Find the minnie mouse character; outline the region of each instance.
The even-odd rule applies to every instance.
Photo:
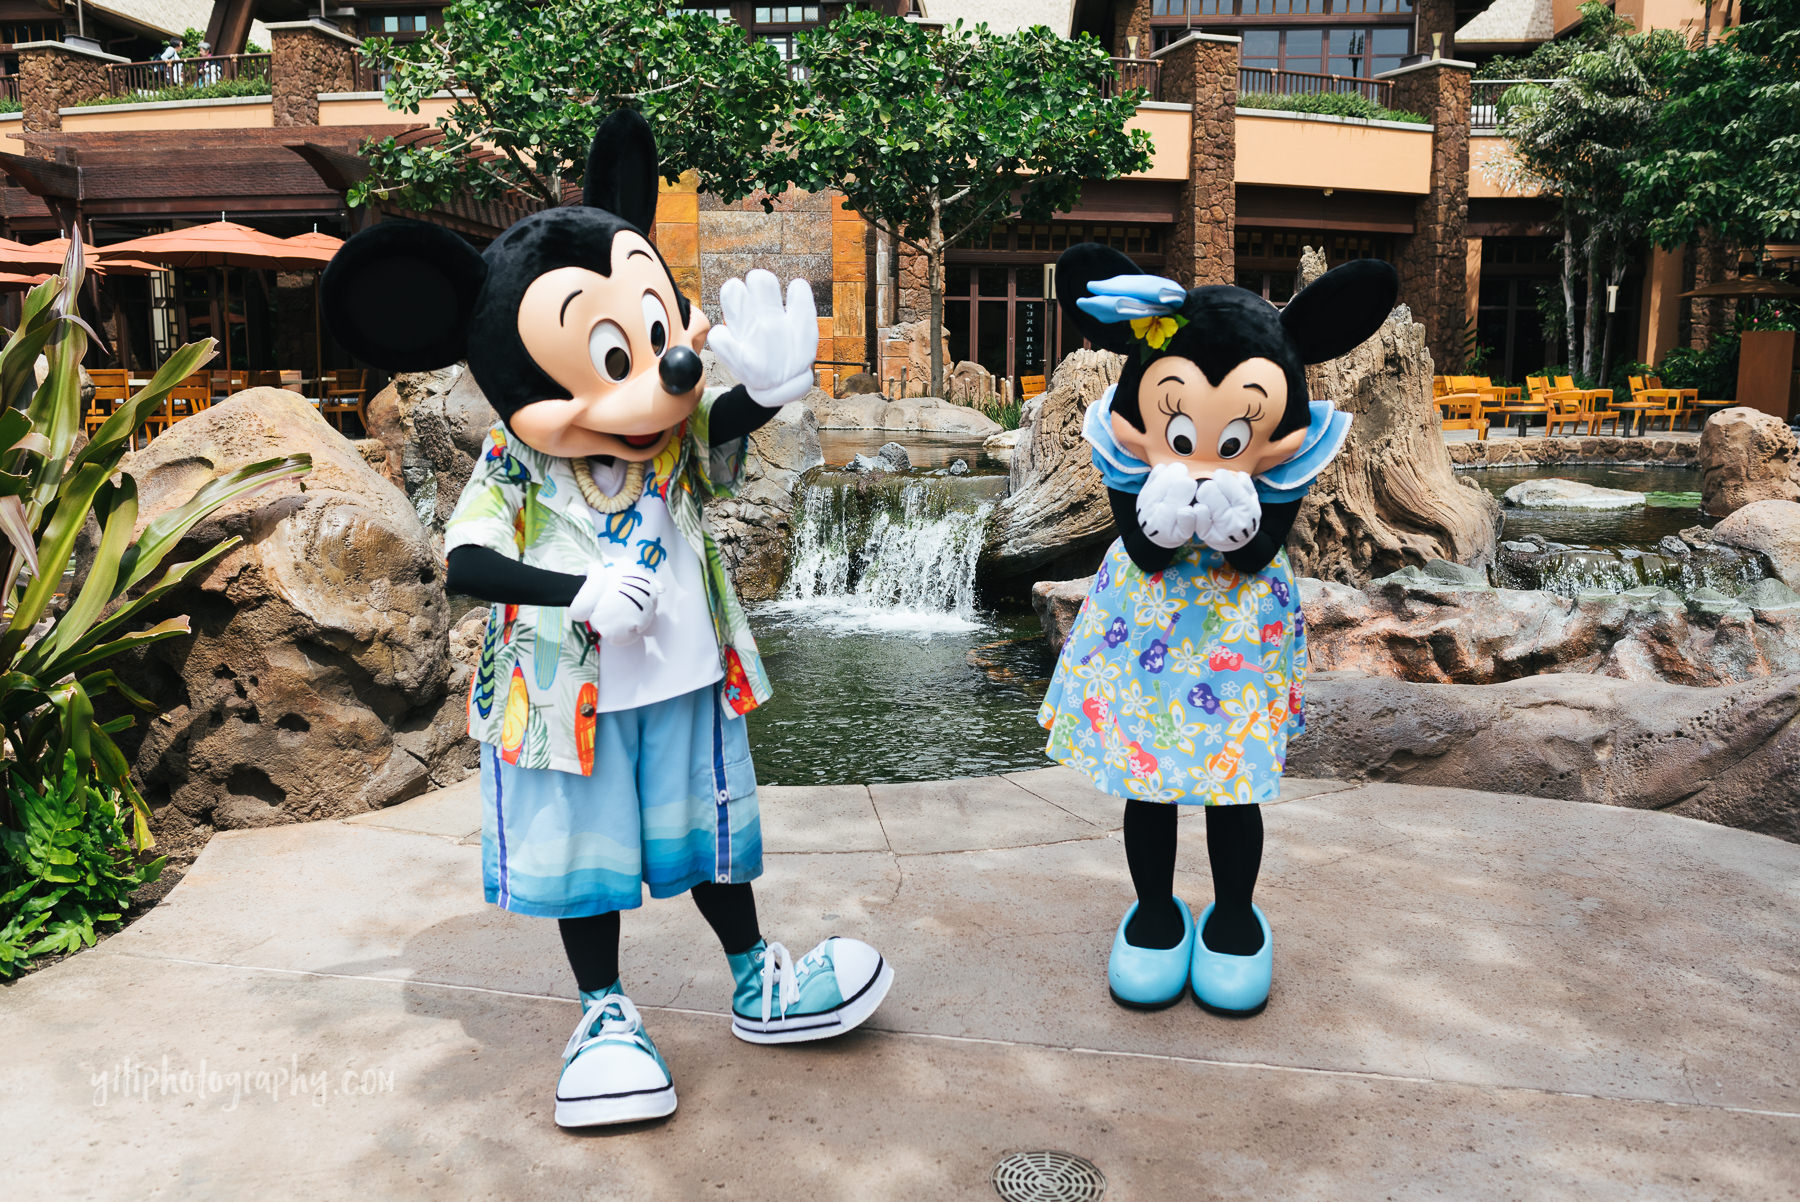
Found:
[[[390,220],[351,238],[323,277],[325,309],[335,337],[360,358],[393,371],[434,369],[463,360],[500,418],[447,526],[448,589],[494,603],[469,701],[470,734],[482,743],[483,871],[487,900],[515,912],[557,918],[584,1010],[564,1052],[554,1114],[560,1126],[588,1126],[663,1117],[677,1106],[671,1075],[619,981],[619,911],[688,890],[722,943],[734,980],[732,1033],[754,1043],[783,1043],[834,1037],[864,1022],[887,994],[894,973],[870,945],[831,937],[798,960],[760,934],[750,882],[761,873],[762,847],[755,781],[743,715],[770,696],[769,683],[717,547],[702,523],[701,498],[730,494],[739,478],[747,435],[812,387],[819,331],[810,286],[796,279],[783,297],[774,275],[758,270],[721,288],[724,325],[710,330],[710,346],[743,383],[729,390],[703,389],[709,319],[684,296],[645,233],[654,221],[659,167],[646,122],[628,109],[602,123],[587,159],[584,203],[531,215],[479,252],[442,227]]]
[[[1277,798],[1288,737],[1300,729],[1306,651],[1298,595],[1282,548],[1309,484],[1343,445],[1350,419],[1327,401],[1307,401],[1304,366],[1343,355],[1376,331],[1394,305],[1399,282],[1392,266],[1371,260],[1352,262],[1327,273],[1278,311],[1256,294],[1228,285],[1186,290],[1173,281],[1143,274],[1125,255],[1087,243],[1065,251],[1057,267],[1059,302],[1088,342],[1127,357],[1117,384],[1087,410],[1084,426],[1119,529],[1064,647],[1040,714],[1050,758],[1086,773],[1100,789],[1125,800],[1124,839],[1137,899],[1118,926],[1109,961],[1109,988],[1119,1003],[1144,1009],[1173,1005],[1189,985],[1201,1006],[1227,1014],[1256,1014],[1269,998],[1273,949],[1267,920],[1251,900],[1263,848],[1259,804]],[[1173,896],[1177,810],[1178,804],[1204,804],[1215,899],[1196,924],[1187,905]]]

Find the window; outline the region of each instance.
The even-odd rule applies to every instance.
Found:
[[[370,17],[368,21],[368,31],[371,36],[393,36],[399,34],[416,34],[425,32],[427,28],[427,17],[423,12],[414,14],[388,14]]]
[[[1271,15],[1379,14],[1404,15],[1413,12],[1413,0],[1152,0],[1151,17],[1221,17]]]
[[[820,19],[820,9],[818,5],[763,6],[754,6],[754,22],[756,26],[816,24]]]
[[[1336,266],[1353,259],[1368,258],[1390,259],[1394,241],[1387,236],[1351,232],[1333,233],[1239,227],[1234,234],[1235,283],[1279,305],[1291,299],[1302,247],[1310,246],[1324,250],[1329,265]]]
[[[1242,31],[1242,66],[1247,69],[1279,70],[1366,78],[1399,67],[1402,57],[1410,51],[1411,30],[1405,27],[1329,28],[1249,29]],[[1261,90],[1254,85],[1246,90]]]
[[[731,8],[727,6],[712,7],[708,6],[693,6],[689,10],[707,15],[721,22],[729,22],[733,19]]]

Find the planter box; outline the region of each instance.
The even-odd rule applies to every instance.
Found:
[[[1741,336],[1737,396],[1738,403],[1787,420],[1793,413],[1796,331],[1746,331]]]

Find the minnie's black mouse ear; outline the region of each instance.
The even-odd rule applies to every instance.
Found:
[[[1130,323],[1103,323],[1079,308],[1075,302],[1092,294],[1089,287],[1092,281],[1108,279],[1116,276],[1142,274],[1141,269],[1122,253],[1097,243],[1081,243],[1069,248],[1058,259],[1055,276],[1058,300],[1064,313],[1093,347],[1122,353],[1133,344]]]
[[[321,279],[322,315],[333,337],[359,360],[390,371],[428,370],[447,366],[466,357],[471,316],[486,276],[486,263],[470,244],[444,228],[408,220],[386,220],[352,237],[334,254]]]
[[[1394,307],[1398,291],[1398,274],[1391,265],[1378,259],[1353,260],[1327,272],[1291,299],[1282,311],[1281,321],[1305,364],[1315,364],[1336,358],[1355,348],[1378,330]]]
[[[618,109],[601,123],[589,151],[584,186],[584,204],[611,212],[646,233],[655,220],[658,174],[658,160],[654,139],[647,121],[633,109]]]

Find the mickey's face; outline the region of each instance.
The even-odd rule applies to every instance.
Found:
[[[1144,372],[1138,391],[1139,410],[1146,429],[1141,432],[1116,413],[1110,418],[1115,439],[1129,452],[1153,466],[1179,462],[1196,481],[1226,470],[1258,475],[1293,457],[1305,440],[1304,428],[1275,439],[1270,436],[1287,408],[1287,374],[1268,357],[1244,360],[1214,386],[1194,361],[1176,355],[1153,359]]]
[[[633,231],[622,231],[612,240],[610,276],[578,266],[559,267],[536,278],[526,289],[517,311],[517,332],[528,354],[546,375],[567,391],[567,398],[534,401],[513,412],[508,424],[523,442],[542,453],[558,457],[613,456],[626,460],[648,461],[662,450],[699,403],[703,377],[692,354],[703,348],[710,323],[698,306],[691,306],[685,326],[667,268],[645,238]]]

